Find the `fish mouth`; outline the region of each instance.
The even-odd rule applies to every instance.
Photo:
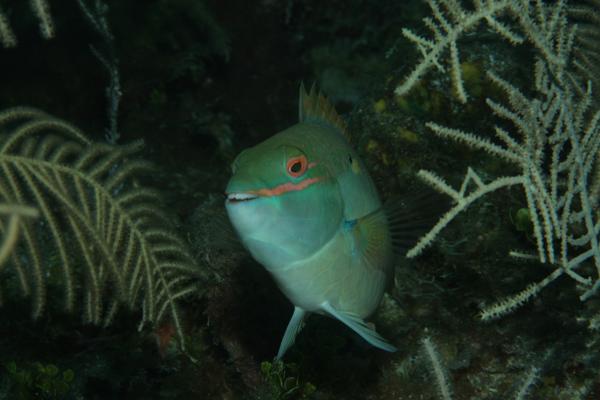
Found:
[[[258,195],[247,193],[226,193],[226,201],[229,203],[236,203],[247,202],[255,199],[259,197]]]

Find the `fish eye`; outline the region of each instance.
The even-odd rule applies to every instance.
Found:
[[[296,157],[290,158],[287,162],[286,167],[287,173],[291,176],[295,178],[302,176],[306,171],[308,166],[308,162],[305,156],[301,155]]]

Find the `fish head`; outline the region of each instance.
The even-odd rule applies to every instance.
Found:
[[[309,257],[317,251],[333,236],[343,220],[343,204],[336,181],[330,175],[324,163],[319,160],[319,154],[311,154],[308,149],[294,143],[283,143],[276,137],[241,152],[232,165],[232,176],[226,188],[226,209],[231,222],[245,247],[250,251],[254,258],[268,269],[284,268],[294,262]]]

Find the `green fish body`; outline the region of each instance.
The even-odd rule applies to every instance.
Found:
[[[362,162],[345,137],[345,128],[342,121],[328,101],[313,88],[309,93],[300,87],[299,123],[240,153],[232,165],[233,174],[226,189],[226,207],[229,218],[242,242],[256,260],[270,272],[280,288],[295,306],[294,313],[284,335],[277,357],[281,358],[293,343],[307,313],[318,313],[332,316],[347,325],[374,346],[391,352],[396,349],[363,321],[379,306],[393,265],[393,251],[388,222],[374,184]]]

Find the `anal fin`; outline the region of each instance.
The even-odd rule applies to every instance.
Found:
[[[373,329],[368,326],[362,319],[350,314],[336,310],[330,303],[325,302],[321,304],[321,308],[329,314],[343,323],[358,334],[370,344],[378,348],[390,352],[394,352],[398,349],[392,345],[384,338]]]
[[[308,313],[299,307],[295,307],[293,314],[290,320],[286,329],[280,345],[276,359],[281,359],[285,354],[290,347],[294,344],[296,336],[302,328],[302,324],[304,320]]]

